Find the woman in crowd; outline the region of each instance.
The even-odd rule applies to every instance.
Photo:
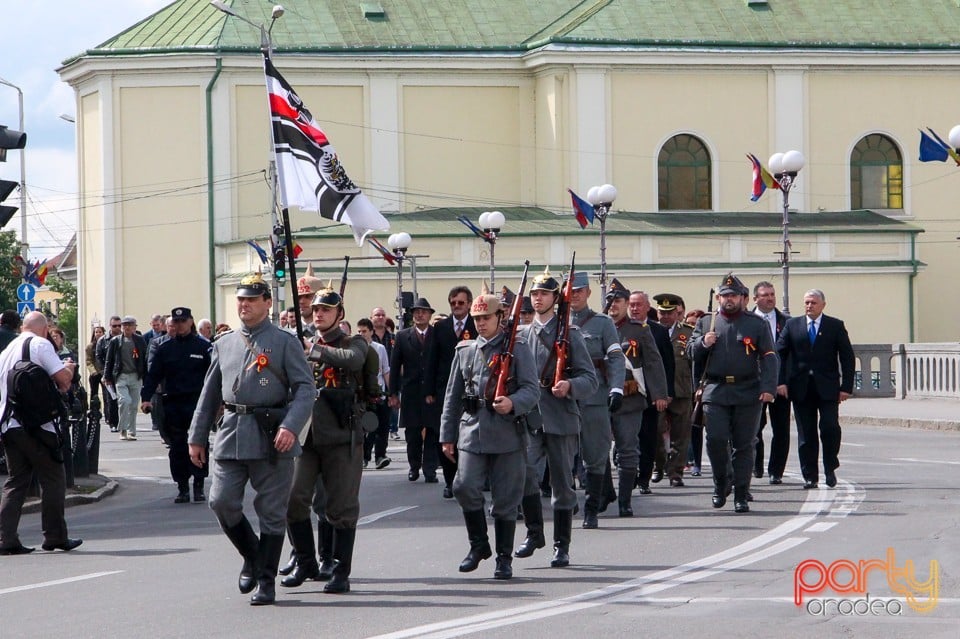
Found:
[[[85,349],[86,365],[88,375],[89,391],[91,397],[99,397],[99,391],[101,384],[103,371],[97,362],[95,355],[96,344],[105,333],[104,327],[97,325],[93,329],[90,341]]]

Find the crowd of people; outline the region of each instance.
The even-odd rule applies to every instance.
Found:
[[[107,423],[123,441],[136,441],[136,410],[149,413],[166,446],[178,504],[193,502],[205,501],[204,478],[213,475],[208,504],[243,559],[237,587],[257,605],[274,603],[277,572],[284,587],[296,587],[311,579],[326,580],[325,593],[349,593],[362,471],[387,468],[389,438],[404,440],[408,481],[442,485],[442,498],[456,500],[463,514],[470,549],[458,569],[468,573],[496,553],[495,579],[510,579],[513,558],[528,558],[547,544],[543,497],[552,509],[552,567],[569,565],[574,516],[582,509],[582,529],[596,529],[611,502],[619,517],[633,517],[633,496],[652,493],[651,485],[667,479],[671,489],[682,489],[688,476],[700,476],[704,441],[713,476],[712,507],[723,508],[732,493],[735,513],[750,512],[750,482],[767,474],[771,485],[781,485],[790,448],[790,412],[793,407],[804,489],[817,488],[821,462],[827,486],[836,486],[840,437],[837,406],[852,393],[854,354],[842,321],[824,315],[825,293],[814,288],[804,295],[804,316],[789,318],[776,308],[775,286],[764,280],[749,290],[731,273],[717,287],[717,312],[688,309],[681,296],[631,291],[614,279],[599,311],[591,307],[592,288],[586,272],[571,273],[567,282],[543,271],[518,303],[460,285],[448,291],[449,313],[439,314],[424,297],[413,301],[410,327],[396,327],[381,306],[350,327],[343,297],[308,270],[297,282],[298,308],[281,311],[279,325],[270,323],[271,289],[256,273],[243,279],[237,290],[238,329],[196,321],[186,306],[151,318],[151,330],[140,335],[134,316],[112,316],[107,328],[95,327],[86,350],[90,392],[102,391]],[[28,552],[15,534],[22,494],[11,472],[0,507],[0,554]],[[57,382],[74,356],[55,330],[37,359]],[[59,521],[45,533],[45,546],[70,550],[60,502]],[[247,482],[254,488],[259,535],[243,513],[242,495]],[[6,436],[16,422],[5,415],[3,441],[16,451],[25,438]],[[30,461],[13,465],[54,474],[33,452]],[[15,356],[0,354],[0,388]],[[762,430],[769,420],[772,436],[766,468]],[[6,312],[0,319],[0,346],[11,335]],[[288,564],[279,567],[285,535],[293,546]],[[518,519],[526,527],[522,542],[514,547]],[[495,524],[493,548],[487,533],[488,514]],[[586,491],[581,505],[575,488]]]

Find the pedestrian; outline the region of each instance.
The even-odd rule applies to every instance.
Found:
[[[805,316],[788,319],[776,345],[781,356],[779,395],[791,400],[797,425],[799,458],[805,489],[817,488],[819,479],[819,442],[823,443],[823,467],[827,486],[834,487],[837,482],[836,474],[841,438],[838,412],[840,404],[852,395],[855,370],[855,355],[843,321],[822,313],[826,303],[823,291],[813,288],[804,294]]]
[[[349,579],[359,516],[359,493],[362,471],[363,432],[354,417],[358,394],[362,385],[362,372],[368,348],[364,338],[344,333],[340,326],[344,313],[343,298],[328,286],[316,292],[311,311],[315,326],[315,338],[305,342],[308,360],[314,365],[313,376],[316,389],[316,398],[302,453],[296,460],[286,517],[290,538],[296,554],[296,568],[280,582],[284,587],[298,587],[306,580],[319,578],[319,566],[315,556],[310,510],[319,476],[326,498],[324,517],[333,529],[332,547],[335,564],[332,577],[323,590],[327,593],[345,593],[350,591]]]
[[[706,379],[703,395],[707,450],[713,472],[714,488],[712,503],[714,508],[723,508],[733,484],[735,513],[749,513],[748,496],[756,436],[762,404],[772,402],[776,386],[779,363],[769,329],[760,318],[745,310],[749,291],[735,275],[729,273],[719,284],[717,296],[719,312],[700,319],[693,333],[689,356]],[[732,467],[733,477],[728,476]]]
[[[118,419],[118,428],[121,440],[136,441],[136,420],[143,378],[146,372],[148,347],[143,337],[136,333],[137,319],[127,314],[121,321],[121,334],[113,337],[108,345],[104,370],[104,382],[117,396],[119,414]]]
[[[197,334],[190,308],[176,307],[171,310],[172,330],[165,333],[166,338],[157,337],[150,345],[156,344],[140,394],[142,412],[150,414],[154,407],[153,401],[158,388],[162,388],[163,421],[162,425],[164,440],[168,445],[168,454],[171,477],[179,488],[174,503],[188,503],[190,499],[190,480],[193,484],[193,502],[205,501],[204,480],[208,473],[208,465],[194,466],[191,462],[188,447],[188,432],[210,362],[211,343]]]
[[[109,330],[97,343],[95,350],[95,357],[101,371],[105,370],[106,364],[107,348],[113,338],[121,334],[122,330],[121,317],[118,315],[114,315],[109,318],[108,326]],[[104,420],[110,427],[111,432],[117,432],[119,420],[118,398],[115,390],[107,385],[106,381],[102,378],[104,403]]]
[[[226,332],[215,342],[200,398],[193,416],[188,437],[190,457],[195,466],[202,467],[207,461],[208,439],[222,405],[223,415],[212,451],[213,478],[208,501],[226,535],[244,558],[237,588],[245,594],[257,589],[251,597],[251,605],[272,604],[275,600],[275,579],[283,544],[287,506],[293,474],[293,458],[300,453],[299,435],[311,412],[316,389],[300,342],[296,337],[270,323],[271,290],[257,273],[243,278],[237,288],[237,308],[241,326],[239,330]],[[243,512],[244,489],[248,481],[256,494],[254,505],[260,524],[259,539]]]
[[[20,331],[21,323],[20,315],[14,310],[9,309],[4,311],[0,315],[0,353],[16,338]]]
[[[384,346],[377,342],[373,341],[373,324],[369,318],[360,318],[357,323],[358,334],[365,339],[369,347],[377,353],[379,362],[377,395],[373,406],[373,410],[377,419],[377,427],[375,431],[366,434],[364,445],[364,468],[372,460],[377,469],[385,469],[392,461],[387,455],[387,451],[391,411],[385,399],[386,390],[389,386],[390,368],[389,357]]]
[[[453,484],[453,494],[462,510],[471,548],[459,567],[459,572],[470,572],[492,554],[488,539],[483,487],[486,482],[490,488],[495,535],[496,563],[494,579],[510,579],[517,510],[523,495],[525,466],[526,414],[535,407],[539,399],[538,377],[529,347],[517,336],[510,354],[506,394],[496,395],[500,362],[505,355],[504,343],[508,338],[500,327],[504,313],[500,299],[486,292],[473,300],[470,310],[476,338],[458,342],[450,368],[443,403],[440,438],[443,454],[452,461],[459,450],[459,461]]]
[[[526,454],[527,467],[522,505],[527,533],[525,540],[515,552],[515,557],[530,557],[535,550],[545,546],[544,523],[537,470],[545,457],[549,466],[552,493],[554,554],[551,563],[552,568],[569,566],[569,548],[571,543],[573,510],[578,501],[571,484],[573,461],[577,452],[580,427],[580,411],[577,401],[591,396],[598,387],[597,378],[583,339],[575,325],[568,326],[568,368],[562,379],[555,378],[556,354],[555,345],[559,320],[554,309],[561,297],[560,284],[546,268],[543,273],[535,277],[531,286],[530,296],[535,312],[534,323],[523,327],[522,338],[534,357],[536,371],[547,371],[540,375],[540,394],[539,409],[543,423],[532,422]]]
[[[692,410],[694,389],[692,364],[687,357],[687,350],[694,327],[681,321],[684,301],[678,294],[664,293],[654,296],[659,324],[668,330],[673,353],[674,365],[673,395],[665,409],[660,415],[660,432],[665,434],[663,453],[658,450],[658,455],[663,454],[664,458],[661,463],[672,487],[684,487],[683,476],[692,430]]]
[[[85,358],[90,394],[91,405],[95,396],[98,402],[102,378],[103,368],[95,354],[98,341],[105,334],[105,330],[102,326],[98,325],[93,328],[90,341],[86,347],[85,352]]]
[[[0,356],[0,405],[4,406],[0,424],[0,436],[6,451],[8,475],[0,499],[0,555],[14,555],[32,552],[34,548],[22,545],[18,532],[23,505],[32,479],[35,474],[41,487],[41,523],[43,534],[42,549],[48,551],[59,550],[70,551],[82,544],[82,540],[69,538],[64,515],[66,482],[63,464],[60,429],[66,427],[53,421],[29,428],[21,424],[21,418],[9,400],[8,376],[15,364],[26,358],[45,369],[60,392],[67,392],[74,378],[76,363],[70,360],[61,361],[48,339],[48,321],[41,312],[30,312],[24,317],[21,334],[10,343]]]

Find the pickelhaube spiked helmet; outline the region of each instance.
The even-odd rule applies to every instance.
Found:
[[[337,291],[335,291],[332,285],[332,281],[325,286],[317,291],[315,294],[311,304],[313,306],[318,306],[337,307],[343,304],[342,298]]]
[[[560,290],[560,283],[551,274],[549,270],[549,266],[547,266],[542,274],[535,276],[531,287],[531,291],[536,290],[542,290],[556,292]]]
[[[264,296],[271,297],[271,290],[269,285],[264,281],[260,272],[256,272],[242,278],[240,283],[237,287],[236,294],[237,297],[257,297]]]

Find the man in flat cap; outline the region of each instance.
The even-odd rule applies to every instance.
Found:
[[[173,323],[173,331],[167,333],[165,339],[158,338],[151,342],[152,355],[140,394],[142,411],[149,414],[154,408],[152,400],[158,388],[162,386],[163,418],[163,434],[169,446],[168,454],[171,477],[178,487],[178,494],[174,503],[189,503],[190,480],[193,479],[193,501],[200,502],[205,501],[204,482],[208,469],[206,464],[195,466],[190,461],[187,439],[191,420],[202,390],[205,376],[210,363],[211,343],[197,334],[190,308],[177,307],[171,310],[170,317]]]
[[[238,330],[225,332],[213,344],[211,360],[188,436],[190,459],[199,468],[206,462],[208,437],[222,405],[223,417],[213,448],[213,477],[208,503],[225,533],[244,559],[238,583],[239,592],[246,594],[256,589],[250,600],[251,605],[273,604],[275,600],[275,580],[283,544],[288,500],[293,474],[293,458],[301,453],[298,437],[311,413],[316,393],[311,372],[300,339],[270,323],[271,291],[258,272],[242,279],[237,289],[237,309],[241,324]],[[243,494],[248,481],[256,494],[254,502],[260,525],[259,538],[243,512]]]
[[[749,512],[748,493],[754,458],[754,448],[762,403],[773,402],[780,367],[770,330],[760,318],[745,310],[749,291],[735,275],[729,273],[719,284],[717,296],[719,310],[715,315],[701,317],[693,333],[688,355],[699,370],[703,370],[706,381],[703,396],[707,446],[714,479],[713,508],[722,508],[733,486],[736,513]],[[733,477],[728,475],[731,464],[731,449]]]
[[[693,388],[692,365],[686,354],[694,328],[683,322],[680,314],[684,306],[684,300],[679,296],[668,292],[654,296],[655,305],[658,315],[658,322],[668,330],[673,350],[674,364],[674,394],[666,409],[659,417],[659,433],[663,436],[659,439],[656,463],[662,468],[669,479],[672,487],[684,487],[683,474],[692,426],[691,421]]]

